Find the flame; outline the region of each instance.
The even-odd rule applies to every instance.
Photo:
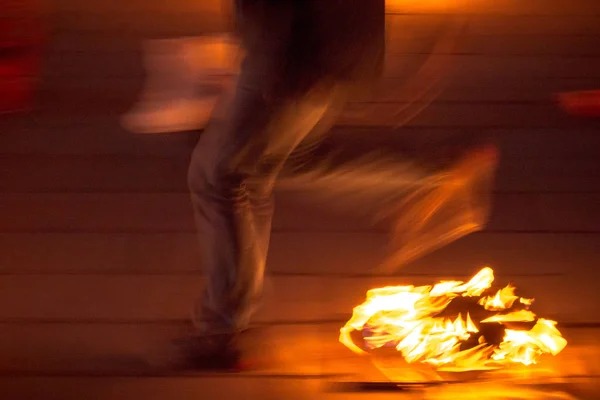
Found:
[[[528,306],[532,304],[534,300],[535,299],[519,298],[519,301],[520,303]]]
[[[459,281],[443,281],[433,286],[392,286],[368,290],[366,302],[354,308],[352,317],[340,331],[340,342],[358,354],[366,354],[370,350],[386,347],[394,347],[408,363],[418,362],[428,364],[440,370],[477,370],[497,368],[517,363],[528,365],[536,363],[542,354],[556,355],[568,344],[556,327],[556,322],[538,317],[527,308],[534,300],[515,296],[515,288],[510,285],[498,291],[492,296],[480,296],[491,288],[495,275],[491,268],[485,267],[466,283]],[[477,302],[485,310],[491,312],[502,312],[480,320],[480,324],[498,323],[504,330],[504,338],[500,344],[489,344],[468,312],[464,318],[460,313],[455,319],[439,316],[456,297],[480,297]],[[507,329],[503,324],[516,322],[536,323],[530,330]],[[354,331],[361,331],[365,349],[358,346],[352,337]],[[518,304],[524,309],[511,310]],[[477,339],[475,346],[471,339]]]
[[[485,310],[496,311],[504,310],[508,308],[512,307],[513,303],[520,297],[514,295],[515,289],[513,286],[509,285],[508,286],[498,291],[495,296],[491,297],[485,297],[480,300],[479,304],[484,306]]]
[[[567,343],[556,327],[556,322],[540,318],[532,329],[528,331],[510,330],[506,329],[506,334],[503,341],[495,351],[492,357],[494,360],[501,361],[508,359],[514,362],[519,362],[525,365],[535,364],[537,359],[541,354],[548,353],[556,355],[564,349]]]
[[[485,319],[481,321],[481,323],[500,322],[498,323],[505,322],[531,322],[536,320],[536,315],[532,312],[528,310],[521,310],[510,313],[502,315],[495,315],[491,317]]]

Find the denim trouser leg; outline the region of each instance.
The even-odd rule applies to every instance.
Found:
[[[297,101],[268,101],[261,90],[261,76],[242,71],[233,98],[227,107],[225,119],[210,124],[193,153],[189,171],[188,180],[201,248],[202,265],[206,278],[204,293],[199,302],[194,316],[197,328],[204,333],[236,332],[245,328],[260,298],[271,227],[272,210],[272,193],[274,182],[283,164],[290,154],[305,137],[323,125],[332,98],[330,94],[316,96],[308,95]]]

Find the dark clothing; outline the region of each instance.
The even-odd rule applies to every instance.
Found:
[[[199,301],[196,319],[200,331],[213,333],[238,331],[245,328],[260,296],[271,228],[273,185],[286,159],[308,136],[317,137],[328,130],[344,91],[342,83],[354,82],[377,75],[383,50],[384,0],[237,0],[238,29],[246,54],[232,101],[227,105],[225,120],[211,123],[194,151],[188,177],[207,279],[204,295]]]
[[[233,99],[227,106],[225,120],[210,123],[193,153],[188,177],[207,281],[196,315],[197,326],[201,333],[233,333],[245,329],[261,295],[272,217],[272,194],[275,182],[291,153],[300,154],[329,129],[344,99],[348,87],[360,81],[377,76],[383,43],[384,1],[379,0],[243,0],[239,2],[240,30],[246,53]],[[379,152],[342,163],[324,162],[312,169],[301,171],[313,187],[339,195],[344,199],[357,198],[362,201],[367,195],[376,200],[370,204],[375,212],[396,213],[402,196],[410,192],[406,205],[416,212],[406,214],[399,227],[411,227],[395,237],[399,240],[412,237],[427,228],[426,242],[438,243],[481,227],[481,212],[472,209],[470,200],[472,189],[465,183],[447,182],[448,174],[435,174],[398,157]],[[444,218],[443,230],[429,227],[432,218],[445,203],[460,210],[457,218]],[[411,240],[418,247],[408,250],[415,255],[423,242]]]
[[[273,80],[270,85],[271,95],[289,97],[301,95],[310,90],[314,85],[327,83],[332,84],[343,82],[354,84],[375,79],[381,74],[384,45],[384,29],[385,3],[380,0],[237,0],[239,27],[242,38],[242,44],[248,51],[247,65],[250,70],[258,69],[268,71]]]

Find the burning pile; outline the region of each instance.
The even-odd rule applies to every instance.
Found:
[[[526,365],[534,364],[542,354],[557,355],[568,344],[556,327],[556,322],[538,317],[528,308],[534,300],[515,296],[515,288],[509,285],[492,295],[485,295],[494,280],[493,270],[487,266],[477,273],[469,282],[455,281],[440,282],[434,286],[400,286],[386,287],[368,290],[366,302],[354,308],[353,316],[341,330],[340,341],[354,352],[361,354],[384,347],[395,347],[409,363],[426,363],[439,370],[452,370],[457,371],[494,369],[518,363]],[[462,314],[447,316],[454,307],[450,307],[451,303],[467,307],[469,311],[463,319]],[[353,337],[356,332],[362,333],[363,348],[359,347]],[[477,315],[484,314],[477,325],[470,314]]]

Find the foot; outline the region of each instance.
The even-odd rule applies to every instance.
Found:
[[[461,222],[461,227],[456,227],[456,238],[483,228],[488,219],[491,200],[490,196],[492,191],[493,179],[499,159],[499,151],[495,146],[489,145],[471,149],[455,162],[453,166],[449,168],[446,182],[441,185],[436,196],[439,202],[437,207],[441,207],[445,203],[453,203],[455,208],[459,203],[461,207],[456,209],[454,216],[456,223]]]
[[[206,126],[220,97],[234,81],[238,48],[236,41],[226,35],[191,38],[184,38],[147,41],[144,46],[144,61],[147,77],[144,88],[136,105],[121,118],[121,123],[124,128],[135,133],[164,133],[200,130]]]
[[[497,165],[499,157],[499,151],[495,146],[487,145],[470,151],[459,160],[450,170],[450,174],[454,182],[459,183],[466,184],[470,183],[480,175],[494,171]]]
[[[147,104],[141,103],[122,117],[121,124],[129,131],[136,133],[157,133],[180,132],[190,131],[203,129],[209,121],[214,108],[217,101],[217,97],[205,97],[207,98],[187,99],[178,99],[162,103],[158,102],[151,104]]]
[[[435,175],[431,187],[425,186],[423,190],[416,190],[404,200],[401,207],[394,212],[401,214],[394,223],[391,255],[378,267],[378,271],[384,273],[394,273],[400,267],[412,260],[475,231],[482,229],[486,222],[489,214],[491,186],[498,159],[498,151],[493,145],[469,150],[441,174]]]
[[[216,334],[214,335],[203,335],[193,336],[176,341],[175,344],[179,351],[179,363],[181,368],[189,370],[232,372],[238,372],[245,369],[241,359],[241,352],[237,343],[237,336],[228,334]]]

